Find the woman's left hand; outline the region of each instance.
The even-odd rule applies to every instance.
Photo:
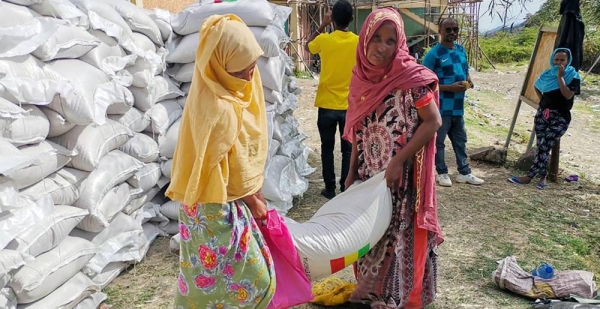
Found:
[[[404,162],[400,162],[395,156],[390,162],[387,167],[385,173],[385,178],[387,183],[387,187],[392,191],[390,192],[395,193],[402,184],[400,183],[403,172]]]
[[[563,65],[559,65],[558,68],[557,77],[560,78],[564,77],[565,70],[565,66]]]

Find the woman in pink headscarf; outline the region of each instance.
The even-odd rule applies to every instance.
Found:
[[[357,180],[365,180],[385,170],[385,177],[392,194],[394,206],[391,223],[384,237],[363,257],[354,265],[358,283],[350,302],[368,305],[372,308],[421,308],[433,302],[435,297],[437,260],[435,250],[442,241],[442,235],[437,216],[437,203],[434,174],[435,134],[441,123],[438,99],[438,80],[435,74],[419,64],[409,54],[401,16],[393,7],[373,11],[367,18],[360,33],[356,64],[350,85],[349,104],[344,137],[352,142],[352,154],[349,174],[346,183],[347,187]]]

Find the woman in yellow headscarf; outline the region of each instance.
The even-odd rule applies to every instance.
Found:
[[[268,147],[265,107],[259,72],[255,68],[256,62],[263,52],[248,27],[235,15],[215,15],[206,20],[200,31],[200,43],[196,56],[194,77],[182,118],[178,142],[173,160],[172,181],[165,195],[182,203],[179,216],[179,226],[181,238],[180,257],[180,269],[175,308],[267,308],[275,289],[275,275],[270,254],[254,218],[263,219],[266,215],[266,203],[260,191]]]

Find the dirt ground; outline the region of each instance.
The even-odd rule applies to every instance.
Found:
[[[522,173],[513,169],[512,164],[525,149],[531,130],[534,110],[527,106],[522,106],[509,150],[508,163],[500,167],[471,161],[472,171],[487,181],[483,186],[456,185],[451,188],[438,188],[440,219],[446,240],[439,248],[438,298],[428,309],[449,308],[531,308],[532,301],[499,289],[492,278],[497,261],[511,255],[516,256],[523,269],[528,271],[543,262],[552,263],[558,270],[577,269],[600,273],[600,238],[596,224],[600,218],[600,171],[596,154],[600,151],[600,147],[596,141],[600,130],[600,95],[596,80],[590,79],[574,109],[572,125],[562,141],[561,164],[561,179],[574,172],[583,178],[577,183],[568,183],[562,180],[539,192],[534,185],[522,186],[507,183],[507,178],[516,173]],[[503,67],[498,72],[472,73],[476,87],[468,93],[466,113],[470,149],[486,146],[503,147],[526,68],[525,66]],[[106,290],[109,296],[106,308],[171,308],[177,270],[177,256],[168,251],[168,239],[161,238],[153,244],[145,260],[117,278]],[[308,191],[296,200],[288,215],[299,222],[307,220],[326,200],[318,194],[323,187],[320,172],[320,143],[316,126],[317,112],[312,106],[317,84],[317,80],[299,80],[303,93],[300,98],[300,107],[295,113],[304,132],[309,136],[305,143],[315,150],[309,161],[318,171],[309,176],[310,184]],[[452,178],[455,174],[452,151],[447,151]],[[351,271],[345,270],[335,275],[347,280],[352,280]],[[308,304],[296,308],[323,308]]]

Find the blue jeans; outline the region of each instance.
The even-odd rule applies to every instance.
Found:
[[[447,136],[448,136],[452,144],[456,158],[457,169],[460,174],[467,175],[471,173],[471,170],[468,163],[466,149],[467,137],[464,120],[463,116],[442,116],[442,124],[437,133],[435,162],[436,168],[438,174],[448,174],[448,168],[445,162],[445,141]]]

